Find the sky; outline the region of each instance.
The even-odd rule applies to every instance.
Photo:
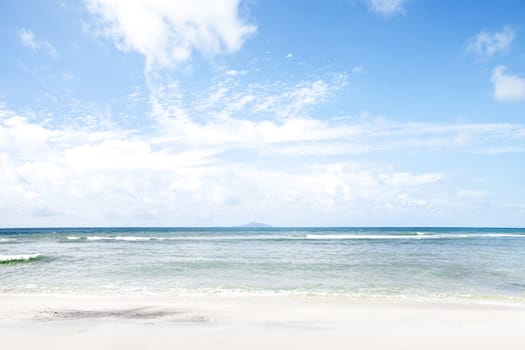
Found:
[[[255,221],[278,226],[472,226],[525,227],[525,2],[518,0],[469,1],[415,0],[190,0],[101,0],[69,1],[5,0],[0,2],[0,227],[71,226],[233,226]]]

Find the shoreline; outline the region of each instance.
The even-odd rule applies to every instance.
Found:
[[[218,301],[239,300],[263,300],[276,301],[280,300],[350,304],[369,305],[380,304],[378,305],[430,306],[443,307],[441,306],[464,307],[525,308],[525,296],[495,295],[430,295],[426,296],[418,295],[393,295],[361,294],[289,292],[245,291],[235,291],[226,290],[206,292],[189,291],[162,294],[158,293],[115,293],[107,292],[95,294],[90,292],[81,294],[77,292],[68,291],[60,292],[30,292],[8,291],[0,292],[0,298],[47,298],[52,299],[56,298],[96,300],[113,299],[138,300],[162,300],[166,301],[181,300],[214,300]]]
[[[0,336],[5,347],[11,349],[31,349],[37,347],[61,349],[171,349],[175,348],[190,349],[262,349],[298,346],[304,349],[318,349],[323,346],[333,349],[348,349],[350,345],[363,349],[462,349],[466,348],[493,349],[499,346],[506,349],[521,349],[525,341],[525,309],[510,306],[424,303],[345,302],[328,298],[274,298],[246,297],[242,298],[192,297],[104,296],[12,295],[2,294],[0,298]]]

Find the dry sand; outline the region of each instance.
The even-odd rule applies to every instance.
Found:
[[[486,306],[480,305],[370,302],[340,299],[306,298],[246,298],[182,297],[178,298],[136,297],[24,296],[0,295],[0,349],[7,349],[242,349],[491,349],[525,349],[525,308],[514,306]]]

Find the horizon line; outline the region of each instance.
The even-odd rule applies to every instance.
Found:
[[[32,229],[199,229],[222,228],[233,228],[256,229],[285,229],[300,228],[304,229],[315,228],[326,228],[330,229],[339,228],[390,228],[394,229],[407,228],[450,229],[525,229],[525,227],[509,226],[504,227],[502,226],[273,226],[269,225],[265,227],[247,227],[243,225],[229,226],[223,225],[221,226],[40,226],[18,227],[0,227],[0,230],[9,230],[13,229],[17,230]]]

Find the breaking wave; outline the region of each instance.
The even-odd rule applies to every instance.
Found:
[[[200,240],[205,241],[228,240],[410,240],[463,239],[505,238],[525,238],[525,234],[490,233],[476,234],[457,234],[441,233],[419,232],[412,232],[401,234],[306,234],[280,235],[246,235],[202,236],[198,235],[190,236],[101,236],[70,236],[66,237],[66,241],[71,242],[84,242],[105,241],[109,242],[113,241],[130,242],[165,241],[193,241]]]
[[[19,255],[0,255],[0,264],[5,264],[20,263],[34,261],[42,259],[44,256],[40,254],[21,254]]]

